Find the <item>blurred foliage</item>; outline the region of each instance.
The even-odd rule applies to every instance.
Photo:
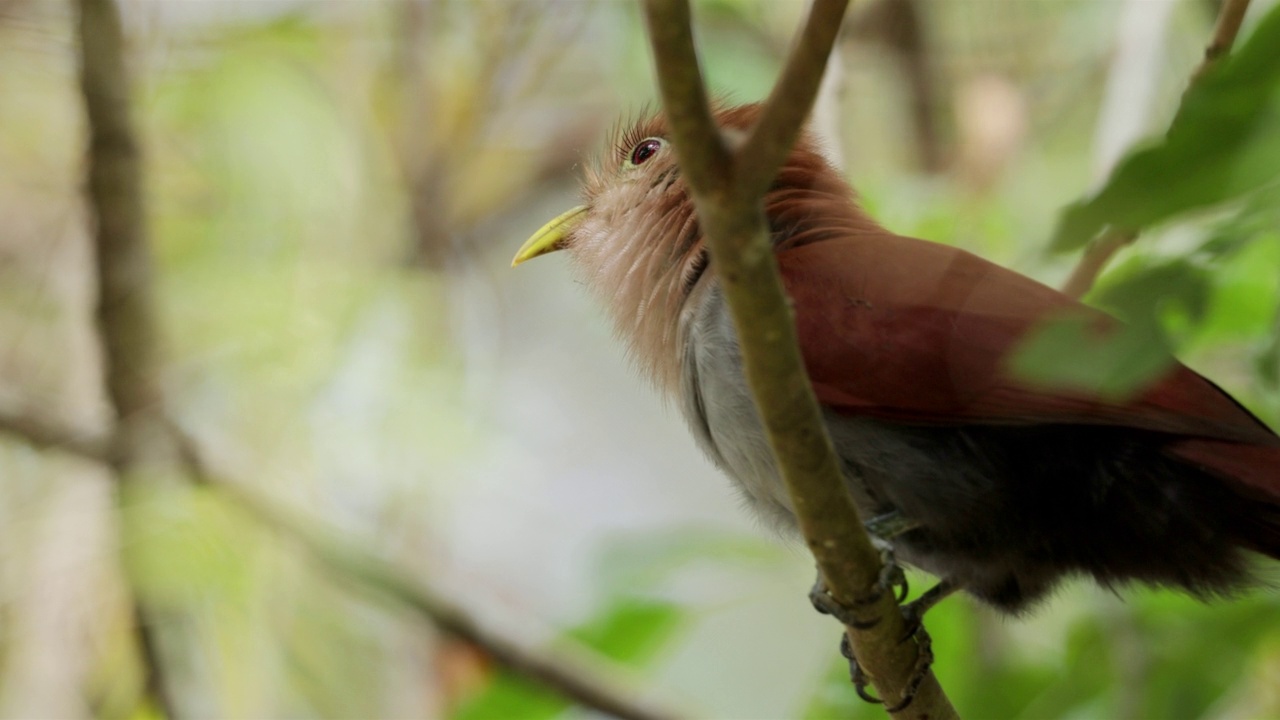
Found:
[[[565,636],[623,665],[643,667],[654,660],[662,649],[680,629],[685,613],[680,607],[671,603],[651,600],[623,599],[611,603],[598,614],[582,625],[567,630]],[[492,678],[488,686],[463,702],[450,716],[455,720],[483,720],[489,718],[516,718],[539,719],[556,717],[571,708],[571,703],[541,687],[504,671]]]
[[[1138,718],[1275,717],[1280,708],[1242,678],[1259,677],[1258,670],[1278,661],[1280,633],[1274,626],[1275,600],[1252,598],[1212,607],[1172,594],[1141,593],[1122,606],[1114,598],[1099,604],[1095,612],[1074,619],[1060,644],[1044,645],[1028,638],[1002,633],[983,639],[983,630],[1005,621],[992,615],[991,611],[962,602],[944,605],[929,613],[929,626],[937,656],[936,673],[957,707],[969,717],[1024,719],[1081,717]],[[812,719],[838,717],[883,718],[883,709],[863,703],[848,692],[848,667],[844,661],[835,661],[804,716]],[[1025,647],[991,648],[991,640],[1004,635],[1004,642],[1028,641]]]
[[[707,499],[690,488],[720,481],[692,462],[678,481],[659,485],[672,438],[636,425],[637,409],[596,366],[623,365],[577,290],[552,268],[500,275],[522,238],[574,192],[577,172],[613,120],[654,99],[649,57],[635,4],[610,1],[399,0],[385,3],[207,2],[126,4],[169,370],[165,381],[179,416],[231,475],[322,520],[340,539],[372,545],[391,562],[467,600],[481,617],[543,618],[531,639],[586,646],[626,667],[660,696],[683,695],[712,716],[882,717],[850,692],[833,622],[811,615],[803,598],[812,569],[804,552],[740,530],[665,519]],[[85,688],[81,716],[149,718],[116,573],[163,610],[174,666],[194,714],[217,716],[546,718],[575,713],[563,700],[478,660],[459,661],[419,623],[363,595],[203,489],[178,487],[125,497],[123,569],[80,546],[110,543],[85,467],[0,441],[0,672],[4,712],[23,716],[21,697],[68,688],[28,682],[61,671]],[[1078,334],[1053,329],[1030,363],[1124,386],[1176,352],[1274,424],[1280,421],[1280,196],[1275,112],[1280,16],[1271,10],[1236,57],[1189,94],[1168,139],[1136,149],[1101,190],[1068,212],[1059,243],[1080,244],[1105,224],[1151,228],[1099,283],[1089,300],[1126,318],[1133,333],[1081,363]],[[923,3],[952,165],[928,178],[915,171],[903,79],[876,44],[847,47],[840,139],[851,175],[870,211],[894,230],[964,246],[1043,278],[1059,277],[1074,258],[1042,254],[1060,204],[1088,184],[1095,118],[1113,51],[1118,2]],[[1027,620],[1004,621],[960,599],[929,613],[939,677],[966,717],[1280,718],[1280,632],[1275,591],[1206,606],[1170,593],[1126,589],[1123,598],[1073,585]],[[0,5],[0,390],[90,426],[101,419],[78,201],[81,137],[66,6],[11,0]],[[738,101],[765,93],[804,3],[711,1],[695,3],[703,62],[714,89]],[[1149,116],[1153,133],[1166,124],[1209,31],[1206,8],[1184,2],[1177,11]],[[966,92],[1009,116],[955,119]],[[986,121],[1005,134],[996,146],[977,141]],[[708,515],[732,518],[734,506],[720,498]],[[620,497],[629,484],[660,489]]]
[[[1273,8],[1234,52],[1188,89],[1166,137],[1147,147],[1140,147],[1122,160],[1101,190],[1065,209],[1051,244],[1056,251],[1078,249],[1106,228],[1138,231],[1196,210],[1227,204],[1224,218],[1211,223],[1208,235],[1192,252],[1131,257],[1095,287],[1088,299],[1127,321],[1125,326],[1100,336],[1090,322],[1074,318],[1046,322],[1025,341],[1014,361],[1019,373],[1042,383],[1124,399],[1168,367],[1174,350],[1218,348],[1253,339],[1245,353],[1264,354],[1280,311],[1280,261],[1275,243],[1280,195],[1280,84],[1280,8]],[[1275,404],[1246,397],[1245,402],[1275,423]]]
[[[1190,87],[1165,138],[1151,147],[1138,150],[1122,161],[1106,185],[1089,199],[1066,208],[1052,244],[1058,251],[1079,248],[1107,226],[1136,231],[1184,212],[1236,199],[1274,181],[1280,173],[1280,66],[1280,12],[1273,10],[1238,48]]]

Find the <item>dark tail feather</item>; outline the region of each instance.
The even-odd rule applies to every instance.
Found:
[[[1280,559],[1280,447],[1251,445],[1213,440],[1188,440],[1177,443],[1168,449],[1173,456],[1195,465],[1212,474],[1233,482],[1242,496],[1250,500],[1254,511],[1238,519],[1241,523],[1236,527],[1245,543],[1258,552]]]

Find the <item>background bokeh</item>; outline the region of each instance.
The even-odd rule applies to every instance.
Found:
[[[542,222],[575,203],[577,177],[615,121],[656,96],[638,7],[622,0],[122,0],[137,129],[142,142],[169,399],[177,417],[225,474],[383,557],[522,644],[583,644],[629,668],[630,682],[703,718],[880,717],[849,690],[835,624],[808,607],[813,566],[801,546],[756,526],[728,484],[699,455],[679,418],[630,369],[605,320],[555,255],[510,271],[511,254]],[[582,711],[500,671],[473,647],[441,637],[419,618],[362,593],[309,561],[296,545],[204,490],[177,486],[127,497],[124,515],[113,514],[113,486],[97,466],[0,436],[0,712],[9,717],[149,717],[127,613],[129,590],[160,608],[166,660],[191,717],[362,717],[543,718]],[[871,212],[892,230],[965,247],[1055,285],[1076,259],[1046,252],[1061,206],[1097,186],[1129,145],[1166,128],[1207,38],[1216,7],[1200,0],[917,0],[918,28],[893,0],[857,5],[817,122]],[[1274,589],[1207,606],[1178,595],[1135,589],[1117,595],[1077,582],[1025,619],[1006,620],[961,598],[929,613],[939,679],[968,717],[1280,718],[1280,598]],[[71,5],[55,0],[0,0],[0,400],[92,429],[107,420],[92,314],[91,249],[82,194],[85,144]],[[1276,203],[1255,203],[1246,211],[1216,209],[1158,227],[1120,257],[1094,298],[1152,314],[1182,358],[1229,390],[1275,427],[1280,419],[1280,253]],[[711,0],[694,4],[706,73],[716,90],[743,102],[767,93],[804,2]]]

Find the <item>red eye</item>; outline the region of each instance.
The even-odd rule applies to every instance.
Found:
[[[663,147],[663,141],[658,138],[648,138],[637,144],[633,149],[630,155],[630,164],[637,166],[642,164],[654,156]]]

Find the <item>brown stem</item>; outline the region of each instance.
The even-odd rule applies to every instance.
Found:
[[[140,156],[130,120],[129,91],[124,59],[124,40],[120,17],[112,0],[79,0],[80,77],[89,133],[86,197],[96,225],[94,235],[98,287],[97,322],[103,349],[104,389],[114,413],[113,452],[108,457],[121,483],[137,475],[140,468],[166,461],[164,432],[160,432],[161,393],[158,378],[158,349],[152,299],[151,266],[145,230]],[[174,720],[182,716],[156,633],[156,621],[148,605],[135,596],[132,600],[132,613],[145,674],[147,691],[167,718]]]
[[[881,564],[849,495],[798,348],[794,324],[771,249],[761,200],[810,111],[847,2],[843,0],[815,0],[801,35],[751,137],[726,161],[721,136],[713,124],[696,58],[687,0],[646,0],[644,7],[663,101],[671,128],[673,149],[684,173],[737,329],[745,373],[803,533],[832,596],[844,606],[875,595]],[[904,642],[905,624],[891,593],[883,593],[877,601],[864,604],[870,629],[846,628],[857,659],[882,697],[895,706],[912,680],[920,653],[915,642]],[[958,716],[931,672],[926,673],[910,705],[892,714],[897,718],[953,718]]]
[[[760,199],[790,152],[811,110],[828,60],[848,5],[848,0],[814,0],[805,23],[749,137],[735,155],[736,183],[746,195]]]
[[[1078,299],[1089,291],[1114,255],[1137,239],[1139,232],[1113,227],[1105,232],[1088,246],[1061,289],[1065,294]],[[1188,83],[1188,91],[1223,57],[1227,55],[1233,45],[1248,9],[1251,0],[1223,0],[1211,39],[1206,47],[1203,60],[1192,74]]]
[[[1111,258],[1122,249],[1136,240],[1138,233],[1111,229],[1090,243],[1084,251],[1081,258],[1062,287],[1062,292],[1074,298],[1081,298],[1091,289]]]
[[[681,169],[695,196],[717,192],[723,188],[733,157],[713,119],[695,48],[688,2],[676,0],[649,0],[643,4],[648,31],[654,48],[659,88]],[[680,72],[665,72],[666,67],[680,68]]]
[[[145,452],[145,439],[134,434],[154,416],[161,403],[156,325],[153,310],[150,254],[146,235],[141,184],[141,160],[131,123],[120,19],[112,0],[80,0],[83,55],[81,79],[90,132],[87,195],[96,223],[94,238],[98,287],[97,318],[104,355],[106,391],[126,439],[121,463],[136,463]]]
[[[1191,77],[1190,84],[1194,85],[1203,75],[1210,68],[1222,57],[1229,53],[1239,32],[1251,0],[1224,0],[1218,15],[1212,37],[1204,52],[1204,58]]]

